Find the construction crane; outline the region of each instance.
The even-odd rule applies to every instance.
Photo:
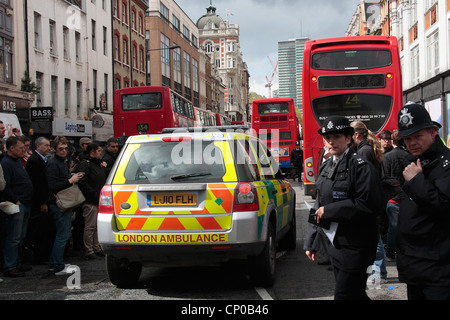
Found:
[[[272,96],[272,89],[271,91],[272,83],[273,79],[276,73],[278,75],[277,67],[278,65],[278,61],[277,59],[276,64],[273,63],[269,56],[267,56],[273,68],[273,71],[270,79],[270,81],[266,75],[266,80],[267,82],[265,86],[266,87],[269,89],[269,98],[273,97]]]

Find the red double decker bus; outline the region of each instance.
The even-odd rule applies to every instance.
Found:
[[[215,113],[216,117],[216,125],[219,126],[226,126],[231,124],[231,119],[227,116],[219,113]]]
[[[214,112],[196,107],[194,107],[195,119],[196,119],[195,124],[196,127],[209,126],[216,126],[216,115]]]
[[[114,115],[114,136],[116,137],[145,134],[161,133],[164,128],[191,127],[195,127],[195,117],[194,108],[191,102],[175,92],[168,87],[162,86],[142,86],[119,89],[114,91],[114,105],[113,109]]]
[[[252,101],[252,130],[267,146],[271,152],[273,157],[279,162],[279,167],[283,169],[291,168],[290,159],[290,151],[295,148],[295,142],[300,140],[299,125],[293,98],[268,98],[266,99],[257,99]]]
[[[402,105],[402,83],[400,62],[396,37],[376,36],[360,36],[356,37],[343,37],[306,41],[304,49],[304,59],[302,80],[303,108],[304,189],[306,195],[315,195],[315,183],[320,162],[320,154],[324,147],[322,137],[317,133],[324,119],[329,116],[336,115],[343,115],[351,121],[358,120],[364,122],[367,127],[376,134],[386,129],[393,130],[397,128],[397,115]]]

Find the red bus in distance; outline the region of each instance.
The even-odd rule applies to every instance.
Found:
[[[114,115],[114,137],[128,136],[142,134],[148,134],[161,133],[164,128],[191,127],[195,127],[195,117],[194,108],[191,102],[175,92],[168,87],[162,86],[142,86],[119,89],[114,91],[114,105],[113,109]]]
[[[358,36],[356,37],[343,37],[306,41],[304,49],[304,58],[302,80],[303,112],[304,187],[305,195],[314,196],[317,173],[321,163],[321,154],[324,146],[322,138],[318,131],[326,117],[334,115],[343,115],[351,121],[358,120],[364,122],[367,127],[376,134],[386,129],[392,130],[397,129],[397,115],[402,105],[402,83],[400,62],[396,37],[378,36]]]
[[[279,167],[283,169],[292,168],[290,161],[290,153],[295,147],[295,142],[300,140],[299,125],[293,98],[267,98],[265,99],[255,99],[252,103],[252,131],[266,144],[272,155],[279,163]]]

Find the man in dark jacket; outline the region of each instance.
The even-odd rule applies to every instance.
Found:
[[[100,192],[106,181],[106,177],[100,158],[103,150],[97,143],[90,143],[86,150],[90,158],[79,163],[78,171],[86,173],[79,183],[79,187],[86,199],[85,203],[82,205],[85,224],[83,239],[86,251],[86,259],[94,259],[98,256],[103,256],[103,254],[98,240],[97,229],[98,204],[99,202]]]
[[[40,137],[35,142],[36,148],[28,159],[26,169],[33,184],[34,191],[31,208],[31,213],[26,241],[25,242],[33,252],[33,260],[35,264],[47,264],[49,259],[56,232],[53,216],[49,212],[48,205],[50,194],[48,186],[46,173],[47,169],[47,155],[50,149],[50,141],[44,137]]]
[[[118,143],[118,139],[114,137],[110,137],[107,141],[105,154],[103,155],[102,160],[106,163],[105,172],[105,173],[107,177],[110,171],[111,171],[112,167],[114,164],[118,155],[119,147]]]
[[[450,171],[450,151],[442,142],[438,133],[439,124],[433,121],[424,107],[418,104],[407,104],[400,110],[398,117],[399,135],[404,137],[404,141],[410,153],[416,157],[417,161],[410,164],[405,168],[403,175],[405,182],[403,186],[404,195],[401,201],[397,229],[398,233],[397,244],[397,266],[399,274],[399,280],[407,284],[408,299],[450,300]]]
[[[2,201],[8,201],[18,206],[19,211],[13,214],[8,214],[5,221],[5,225],[6,235],[4,253],[4,276],[17,277],[25,276],[24,269],[21,264],[20,252],[20,248],[25,237],[30,213],[30,208],[33,192],[33,186],[29,176],[24,167],[21,160],[25,150],[23,142],[17,137],[11,135],[6,142],[7,153],[2,162],[2,166],[6,183],[5,189],[2,195]]]
[[[414,156],[405,150],[403,138],[398,136],[398,132],[396,129],[391,137],[392,139],[393,148],[388,152],[383,154],[382,165],[382,184],[385,197],[387,201],[386,208],[386,213],[388,220],[387,245],[386,248],[386,258],[391,261],[395,260],[396,244],[395,237],[402,190],[401,186],[404,182],[403,173],[404,169],[412,162],[415,161]]]

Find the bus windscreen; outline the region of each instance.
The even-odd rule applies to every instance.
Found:
[[[392,59],[390,51],[386,50],[349,50],[345,51],[332,51],[316,53],[312,55],[311,62],[311,69],[332,70],[357,70],[377,68],[391,65]]]
[[[127,94],[122,96],[122,110],[127,111],[137,110],[156,109],[162,109],[162,98],[161,93],[157,92],[153,92],[149,93]]]
[[[261,115],[278,114],[289,113],[289,106],[287,102],[285,103],[260,103],[258,106],[258,114]]]
[[[393,101],[392,96],[376,94],[355,93],[343,94],[320,97],[312,100],[312,110],[317,121],[321,126],[324,119],[329,116],[336,115],[341,115],[347,117],[351,122],[356,120],[364,122],[369,129],[375,133],[379,132],[386,122],[388,116],[391,112],[392,104]]]

